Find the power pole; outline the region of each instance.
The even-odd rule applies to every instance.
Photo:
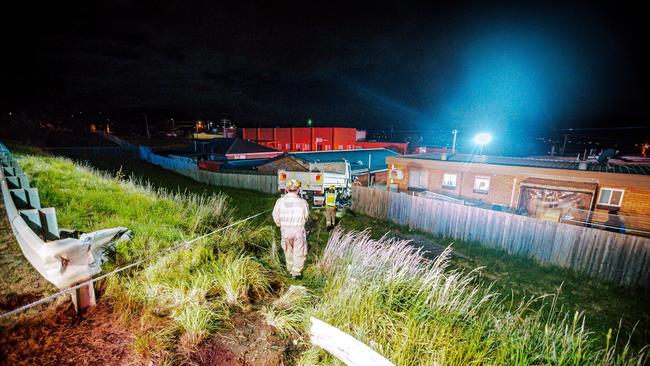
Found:
[[[456,144],[456,139],[458,130],[457,129],[453,129],[452,132],[453,136],[452,153],[453,154],[455,154]]]
[[[371,185],[371,154],[369,154],[368,167],[368,187],[372,186]]]
[[[229,120],[225,118],[224,117],[221,121],[223,125],[223,135],[225,139],[226,136],[226,125],[228,121],[229,123]]]
[[[151,138],[150,133],[148,122],[147,115],[145,112],[144,117],[146,130],[147,138],[149,139]]]
[[[565,152],[566,145],[568,137],[568,136],[566,133],[564,136],[564,139],[561,153],[564,154]]]
[[[393,142],[393,138],[394,126],[395,125],[391,124],[390,140],[392,142]]]

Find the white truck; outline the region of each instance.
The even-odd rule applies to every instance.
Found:
[[[333,186],[343,200],[349,197],[352,180],[350,164],[347,162],[334,162],[332,163],[310,163],[309,171],[293,171],[281,169],[278,170],[278,188],[283,195],[286,191],[286,183],[294,179],[301,183],[301,194],[306,195],[314,206],[323,206],[324,200],[325,190]]]

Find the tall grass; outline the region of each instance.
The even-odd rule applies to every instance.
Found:
[[[306,270],[306,283],[319,284],[311,292],[301,286],[292,286],[260,310],[264,320],[283,336],[306,335],[307,315],[312,315],[338,327],[375,349],[398,365],[581,365],[585,364],[624,365],[644,364],[646,349],[634,354],[625,341],[613,334],[597,335],[588,331],[581,313],[566,313],[557,307],[554,296],[533,298],[517,303],[501,302],[491,288],[478,287],[477,272],[463,273],[448,269],[449,249],[432,262],[405,241],[387,238],[373,241],[367,233],[335,231],[315,264]],[[251,302],[268,297],[271,292],[270,283],[278,277],[274,270],[281,271],[275,232],[273,226],[247,223],[199,242],[186,250],[172,252],[127,273],[107,279],[104,293],[136,333],[133,349],[144,358],[162,364],[182,361],[189,350],[211,333],[228,326],[228,319],[234,311],[251,310]],[[107,175],[65,159],[39,156],[21,156],[20,163],[40,191],[43,204],[56,207],[60,226],[89,231],[120,225],[132,229],[135,234],[133,241],[121,243],[115,248],[105,269],[110,270],[231,222],[233,213],[227,198],[221,194],[208,196],[161,190],[133,177]],[[337,362],[317,348],[308,348],[296,362],[303,365],[332,364]],[[605,347],[597,346],[596,337],[606,337]]]
[[[282,336],[299,335],[305,323],[305,313],[311,297],[306,287],[298,285],[291,285],[286,291],[269,305],[263,307],[261,311],[267,324],[271,326]]]
[[[489,288],[480,288],[475,283],[475,274],[448,270],[449,248],[434,261],[427,260],[406,241],[387,238],[372,240],[367,232],[353,232],[346,234],[337,230],[331,237],[316,267],[316,274],[328,278],[320,300],[311,312],[314,316],[338,327],[375,349],[397,365],[461,365],[478,364],[501,365],[592,365],[636,365],[645,362],[645,349],[637,354],[631,353],[627,344],[621,340],[612,339],[605,348],[597,347],[594,335],[585,326],[582,314],[566,314],[556,307],[554,297],[532,298],[517,304],[502,303]],[[301,364],[333,364],[333,359],[312,348],[302,356]]]
[[[264,253],[273,241],[274,233],[269,225],[246,223],[200,241],[185,250],[173,251],[127,273],[107,278],[104,292],[130,327],[137,323],[136,335],[133,347],[143,358],[162,362],[174,358],[173,351],[184,355],[209,334],[226,326],[234,306],[246,308],[252,299],[266,296],[270,290],[270,273],[255,256],[257,252]],[[42,156],[20,156],[20,164],[38,188],[44,204],[56,207],[59,226],[89,231],[116,226],[129,227],[135,234],[133,240],[121,243],[115,248],[104,268],[108,270],[129,263],[225,225],[233,220],[233,210],[226,195],[201,195],[180,191],[172,192],[153,187],[150,183],[118,173],[113,176],[95,170],[89,166],[76,164],[67,159]]]

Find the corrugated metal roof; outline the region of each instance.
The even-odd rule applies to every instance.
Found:
[[[220,169],[244,170],[252,169],[263,164],[267,163],[270,159],[232,159],[228,160],[220,166]]]
[[[486,164],[516,166],[557,169],[578,170],[580,162],[576,161],[530,158],[490,156],[463,154],[447,154],[446,161],[454,162]],[[586,171],[604,172],[624,174],[650,175],[650,165],[644,164],[622,164],[610,162],[609,164],[599,164],[596,162],[586,161]],[[442,161],[442,153],[427,153],[425,154],[406,155],[404,158],[430,160],[438,160]]]
[[[346,160],[350,162],[353,173],[364,172],[368,172],[368,161],[370,155],[371,164],[370,171],[373,172],[387,170],[386,158],[389,156],[402,156],[394,151],[386,149],[358,149],[354,150],[315,151],[311,152],[293,152],[288,154],[310,163],[327,162],[342,162]]]

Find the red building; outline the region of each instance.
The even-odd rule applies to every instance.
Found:
[[[255,142],[259,144],[283,151],[317,151],[340,150],[350,150],[356,148],[356,129],[352,128],[326,127],[299,127],[295,128],[243,128],[243,139]]]
[[[408,153],[408,143],[404,143],[364,141],[357,141],[358,136],[365,136],[365,133],[361,134],[354,128],[328,127],[294,127],[290,128],[243,128],[243,140],[251,141],[278,150],[286,152],[305,151],[320,151],[366,149],[386,148],[402,154]]]

